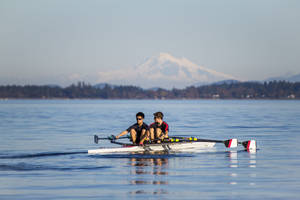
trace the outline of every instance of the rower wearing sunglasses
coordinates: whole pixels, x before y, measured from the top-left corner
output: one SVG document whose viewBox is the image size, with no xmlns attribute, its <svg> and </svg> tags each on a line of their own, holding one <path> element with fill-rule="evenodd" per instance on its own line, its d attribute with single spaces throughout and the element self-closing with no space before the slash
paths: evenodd
<svg viewBox="0 0 300 200">
<path fill-rule="evenodd" d="M 145 116 L 144 113 L 140 112 L 139 111 L 136 115 L 136 117 L 137 123 L 136 123 L 131 126 L 126 130 L 122 132 L 117 136 L 115 138 L 117 139 L 126 134 L 129 132 L 131 136 L 131 140 L 135 145 L 138 144 L 143 145 L 144 141 L 147 137 L 148 132 L 149 128 L 147 124 L 143 122 Z"/>
</svg>

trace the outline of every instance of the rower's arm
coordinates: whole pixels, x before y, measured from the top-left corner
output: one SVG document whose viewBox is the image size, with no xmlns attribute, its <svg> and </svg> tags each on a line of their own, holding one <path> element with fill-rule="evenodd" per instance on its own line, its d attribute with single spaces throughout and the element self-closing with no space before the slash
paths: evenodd
<svg viewBox="0 0 300 200">
<path fill-rule="evenodd" d="M 122 132 L 117 136 L 116 135 L 116 139 L 117 139 L 122 136 L 127 134 L 129 132 L 126 130 Z"/>
<path fill-rule="evenodd" d="M 168 131 L 166 131 L 164 135 L 164 138 L 168 138 Z"/>
<path fill-rule="evenodd" d="M 167 130 L 164 134 L 162 133 L 160 137 L 158 138 L 162 140 L 164 140 L 162 139 L 168 138 L 168 132 Z"/>
<path fill-rule="evenodd" d="M 150 134 L 148 130 L 144 129 L 143 128 L 141 135 L 140 144 L 143 144 L 146 139 L 149 138 L 149 134 Z"/>
</svg>

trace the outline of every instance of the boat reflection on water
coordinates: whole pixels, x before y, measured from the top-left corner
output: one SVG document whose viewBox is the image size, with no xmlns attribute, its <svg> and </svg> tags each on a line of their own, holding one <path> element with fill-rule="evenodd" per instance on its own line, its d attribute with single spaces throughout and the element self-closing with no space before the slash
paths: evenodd
<svg viewBox="0 0 300 200">
<path fill-rule="evenodd" d="M 168 159 L 167 154 L 163 153 L 147 153 L 147 157 L 133 157 L 129 159 L 129 165 L 134 167 L 131 171 L 131 175 L 168 175 L 168 173 L 166 170 L 168 166 Z M 136 185 L 137 184 L 167 184 L 167 182 L 161 181 L 163 182 L 157 181 L 150 182 L 137 181 Z M 160 155 L 165 155 L 162 157 L 158 156 Z M 149 156 L 153 154 L 153 157 Z M 134 181 L 133 184 L 135 183 Z"/>
<path fill-rule="evenodd" d="M 168 185 L 167 176 L 168 175 L 169 157 L 170 155 L 164 152 L 160 152 L 150 153 L 148 152 L 147 154 L 134 157 L 130 158 L 129 159 L 128 165 L 132 167 L 130 173 L 131 180 L 129 180 L 129 184 L 134 185 Z M 168 194 L 167 190 L 160 187 L 143 187 L 144 189 L 140 188 L 129 193 L 132 195 L 139 194 L 149 194 L 153 195 L 162 194 Z"/>
<path fill-rule="evenodd" d="M 254 168 L 256 168 L 256 151 L 254 152 L 255 151 L 251 152 L 247 152 L 250 154 L 248 154 L 250 159 L 249 160 L 249 167 Z"/>
<path fill-rule="evenodd" d="M 234 185 L 241 185 L 246 184 L 249 186 L 255 186 L 257 182 L 256 173 L 256 152 L 249 152 L 242 150 L 229 150 L 231 151 L 221 152 L 217 151 L 213 152 L 192 154 L 194 162 L 191 166 L 182 164 L 188 160 L 187 154 L 175 154 L 163 152 L 157 153 L 133 154 L 128 158 L 127 165 L 129 168 L 130 175 L 127 183 L 132 186 L 132 190 L 128 193 L 131 195 L 161 195 L 170 194 L 174 192 L 173 186 L 177 184 L 180 179 L 174 179 L 174 175 L 180 176 L 183 170 L 186 178 L 183 181 L 189 180 L 197 182 L 197 174 L 200 181 L 203 178 L 211 178 L 210 176 L 206 176 L 205 170 L 210 170 L 210 162 L 212 159 L 216 159 L 225 166 L 223 167 L 230 172 L 224 175 L 224 171 L 220 172 L 223 174 L 219 177 L 224 177 L 225 184 Z M 250 168 L 247 174 L 242 172 L 241 168 Z M 204 163 L 197 162 L 198 158 L 200 160 L 204 159 Z M 174 168 L 180 169 L 174 172 Z M 189 175 L 188 172 L 193 172 Z M 197 172 L 193 171 L 193 170 L 197 170 Z"/>
<path fill-rule="evenodd" d="M 230 150 L 232 151 L 227 151 L 226 157 L 230 158 L 229 159 L 229 166 L 230 168 L 234 168 L 239 167 L 238 153 L 240 156 L 240 154 L 244 156 L 245 150 L 238 151 L 236 150 Z M 248 167 L 255 168 L 256 166 L 256 151 L 245 151 L 248 153 L 247 156 L 249 159 L 247 165 L 248 163 Z"/>
<path fill-rule="evenodd" d="M 233 151 L 228 151 L 229 165 L 230 168 L 234 168 L 238 167 L 238 158 L 237 156 L 238 154 L 236 150 L 231 150 Z"/>
<path fill-rule="evenodd" d="M 242 167 L 256 168 L 256 151 L 248 151 L 245 152 L 245 150 L 240 151 L 234 150 L 230 150 L 232 151 L 228 151 L 226 157 L 230 158 L 229 159 L 229 168 L 244 168 Z M 238 182 L 234 180 L 241 179 L 236 177 L 243 176 L 246 174 L 238 174 L 238 171 L 234 170 L 228 175 L 232 178 L 230 182 L 229 183 L 230 185 L 234 185 L 238 184 Z M 254 171 L 253 173 L 247 174 L 246 182 L 247 182 L 252 186 L 256 185 L 255 181 L 256 175 L 256 174 Z M 238 155 L 242 155 L 243 157 L 244 158 L 240 160 L 239 162 Z M 247 152 L 247 159 L 244 159 L 245 157 L 245 153 Z"/>
</svg>

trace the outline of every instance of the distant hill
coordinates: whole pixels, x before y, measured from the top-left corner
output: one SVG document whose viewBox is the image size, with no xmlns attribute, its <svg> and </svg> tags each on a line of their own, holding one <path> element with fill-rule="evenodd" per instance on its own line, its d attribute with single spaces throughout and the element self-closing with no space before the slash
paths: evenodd
<svg viewBox="0 0 300 200">
<path fill-rule="evenodd" d="M 162 89 L 164 88 L 154 87 L 152 88 L 146 89 L 149 91 L 157 91 L 161 89 Z"/>
<path fill-rule="evenodd" d="M 187 87 L 184 89 L 174 89 L 170 90 L 158 88 L 152 88 L 151 90 L 147 90 L 134 86 L 117 86 L 111 87 L 106 84 L 101 85 L 97 88 L 83 82 L 79 82 L 70 86 L 63 88 L 59 87 L 39 86 L 32 85 L 22 86 L 13 85 L 11 86 L 0 86 L 0 99 L 6 99 L 10 98 L 21 99 L 49 99 L 53 98 L 68 99 L 80 98 L 81 99 L 300 99 L 300 82 L 293 83 L 284 81 L 271 81 L 262 83 L 256 82 L 245 82 L 229 84 L 226 82 L 197 87 L 193 86 Z"/>
<path fill-rule="evenodd" d="M 219 81 L 211 84 L 216 85 L 230 84 L 234 84 L 242 82 L 238 80 L 222 80 L 224 81 Z"/>
<path fill-rule="evenodd" d="M 268 82 L 269 81 L 276 81 L 274 80 L 278 81 L 282 81 L 295 82 L 300 82 L 300 74 L 297 74 L 293 75 L 289 75 L 276 77 L 272 77 L 268 79 L 264 80 Z"/>
<path fill-rule="evenodd" d="M 44 85 L 44 86 L 52 88 L 61 88 L 61 86 L 56 84 L 46 84 L 48 85 Z"/>
<path fill-rule="evenodd" d="M 290 76 L 288 80 L 288 81 L 295 82 L 300 82 L 300 74 L 298 74 L 296 75 Z"/>
<path fill-rule="evenodd" d="M 118 86 L 106 83 L 100 83 L 93 86 L 94 87 L 100 89 L 102 89 L 106 87 L 109 87 L 113 89 L 114 88 Z"/>
<path fill-rule="evenodd" d="M 197 87 L 212 85 L 218 85 L 227 84 L 231 84 L 240 83 L 241 81 L 233 79 L 228 79 L 230 80 L 225 80 L 209 83 L 205 82 L 201 82 L 191 85 Z"/>
</svg>

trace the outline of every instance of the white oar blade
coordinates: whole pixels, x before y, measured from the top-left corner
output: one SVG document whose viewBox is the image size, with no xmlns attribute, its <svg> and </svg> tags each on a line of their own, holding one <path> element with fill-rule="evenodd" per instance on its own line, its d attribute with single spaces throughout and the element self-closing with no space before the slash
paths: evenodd
<svg viewBox="0 0 300 200">
<path fill-rule="evenodd" d="M 224 143 L 227 148 L 236 148 L 238 144 L 238 140 L 234 138 L 235 139 L 231 139 L 224 142 L 226 143 Z"/>
<path fill-rule="evenodd" d="M 238 145 L 238 140 L 234 138 L 235 139 L 231 139 L 231 143 L 230 148 L 236 148 Z"/>
<path fill-rule="evenodd" d="M 251 151 L 256 151 L 257 147 L 256 142 L 255 140 L 248 140 L 250 141 L 246 141 L 242 143 L 246 150 Z"/>
</svg>

